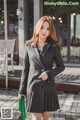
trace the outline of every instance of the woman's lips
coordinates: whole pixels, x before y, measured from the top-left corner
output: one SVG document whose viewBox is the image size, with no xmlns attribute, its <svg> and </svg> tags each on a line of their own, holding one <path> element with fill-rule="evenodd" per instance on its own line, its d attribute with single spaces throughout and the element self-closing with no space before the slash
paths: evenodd
<svg viewBox="0 0 80 120">
<path fill-rule="evenodd" d="M 42 34 L 42 36 L 47 36 L 44 34 Z"/>
</svg>

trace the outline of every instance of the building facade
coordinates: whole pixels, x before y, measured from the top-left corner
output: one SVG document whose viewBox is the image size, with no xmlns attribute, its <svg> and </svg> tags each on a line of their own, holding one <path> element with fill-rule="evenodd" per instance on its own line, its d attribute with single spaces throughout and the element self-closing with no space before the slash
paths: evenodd
<svg viewBox="0 0 80 120">
<path fill-rule="evenodd" d="M 23 59 L 24 47 L 25 41 L 31 38 L 33 29 L 36 23 L 41 16 L 46 15 L 51 16 L 55 25 L 56 30 L 58 38 L 60 41 L 63 47 L 62 53 L 63 59 L 65 63 L 75 63 L 79 64 L 80 62 L 80 27 L 79 23 L 80 13 L 80 2 L 75 0 L 76 1 L 71 1 L 67 0 L 63 2 L 62 0 L 60 2 L 55 0 L 7 0 L 8 12 L 8 37 L 11 38 L 16 38 L 16 43 L 15 50 L 18 51 L 19 51 L 19 60 L 21 64 Z M 3 16 L 4 12 L 3 3 L 4 5 L 3 0 L 1 0 L 0 5 L 0 39 L 4 38 L 4 18 Z"/>
</svg>

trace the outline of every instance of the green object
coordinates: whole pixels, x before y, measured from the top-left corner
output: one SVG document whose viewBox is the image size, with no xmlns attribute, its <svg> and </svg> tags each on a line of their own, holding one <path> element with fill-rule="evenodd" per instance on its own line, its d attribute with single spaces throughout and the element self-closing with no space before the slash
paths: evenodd
<svg viewBox="0 0 80 120">
<path fill-rule="evenodd" d="M 25 104 L 25 100 L 23 96 L 22 96 L 20 100 L 19 98 L 19 111 L 21 111 L 22 120 L 25 120 L 26 118 L 26 111 Z"/>
</svg>

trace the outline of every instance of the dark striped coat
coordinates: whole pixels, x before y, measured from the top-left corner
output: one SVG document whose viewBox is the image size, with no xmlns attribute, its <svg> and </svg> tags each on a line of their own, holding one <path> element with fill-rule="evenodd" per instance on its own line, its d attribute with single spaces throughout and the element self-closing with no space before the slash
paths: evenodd
<svg viewBox="0 0 80 120">
<path fill-rule="evenodd" d="M 59 48 L 58 47 L 50 38 L 47 38 L 45 44 L 41 53 L 39 53 L 37 45 L 31 46 L 30 44 L 26 44 L 25 47 L 24 65 L 24 67 L 22 71 L 21 81 L 20 83 L 19 94 L 26 94 L 27 92 L 27 111 L 32 112 L 39 112 L 50 111 L 54 111 L 58 109 L 59 109 L 59 105 L 56 91 L 55 86 L 55 84 L 54 77 L 64 70 L 64 65 Z M 44 81 L 40 78 L 37 77 L 44 71 L 47 72 L 48 76 L 48 79 L 45 81 Z M 53 68 L 53 61 L 55 61 L 56 65 L 57 66 Z"/>
</svg>

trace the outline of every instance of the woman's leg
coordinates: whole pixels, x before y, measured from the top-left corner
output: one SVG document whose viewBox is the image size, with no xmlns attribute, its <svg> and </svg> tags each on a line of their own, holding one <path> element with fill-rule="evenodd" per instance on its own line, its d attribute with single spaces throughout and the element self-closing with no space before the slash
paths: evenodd
<svg viewBox="0 0 80 120">
<path fill-rule="evenodd" d="M 49 120 L 49 112 L 44 112 L 42 113 L 43 119 L 44 120 Z"/>
<path fill-rule="evenodd" d="M 42 115 L 42 113 L 31 113 L 32 117 L 32 120 L 43 120 Z"/>
</svg>

